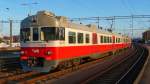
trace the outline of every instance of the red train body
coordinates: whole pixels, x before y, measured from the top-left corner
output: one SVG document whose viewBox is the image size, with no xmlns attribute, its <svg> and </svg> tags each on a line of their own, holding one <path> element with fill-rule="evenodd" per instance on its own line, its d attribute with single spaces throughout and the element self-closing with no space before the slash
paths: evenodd
<svg viewBox="0 0 150 84">
<path fill-rule="evenodd" d="M 93 25 L 87 25 L 75 24 L 68 21 L 65 17 L 59 16 L 55 16 L 52 12 L 41 11 L 36 14 L 37 15 L 30 16 L 23 20 L 21 24 L 21 62 L 22 66 L 24 70 L 35 70 L 43 72 L 47 72 L 56 68 L 66 66 L 64 65 L 74 64 L 81 61 L 81 60 L 86 58 L 91 59 L 96 59 L 102 57 L 102 54 L 105 53 L 114 52 L 120 49 L 122 49 L 130 47 L 131 43 L 131 39 L 129 37 L 100 30 L 99 30 Z"/>
</svg>

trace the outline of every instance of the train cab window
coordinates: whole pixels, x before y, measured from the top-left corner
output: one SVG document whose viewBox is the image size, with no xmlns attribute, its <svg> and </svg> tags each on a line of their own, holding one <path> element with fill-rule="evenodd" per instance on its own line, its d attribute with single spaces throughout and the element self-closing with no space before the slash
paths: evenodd
<svg viewBox="0 0 150 84">
<path fill-rule="evenodd" d="M 39 36 L 38 28 L 33 28 L 33 41 L 38 41 L 39 39 L 38 40 Z"/>
<path fill-rule="evenodd" d="M 56 28 L 56 40 L 65 40 L 65 28 Z"/>
<path fill-rule="evenodd" d="M 76 33 L 74 32 L 69 32 L 69 43 L 76 43 Z"/>
<path fill-rule="evenodd" d="M 78 43 L 83 43 L 83 33 L 78 33 L 77 37 L 78 39 Z"/>
<path fill-rule="evenodd" d="M 89 34 L 84 35 L 86 36 L 85 41 L 86 39 L 86 43 L 89 43 L 90 38 L 89 40 Z"/>
<path fill-rule="evenodd" d="M 65 40 L 65 28 L 61 28 L 51 27 L 42 27 L 41 30 L 40 35 L 41 33 L 41 40 L 45 41 L 54 40 Z"/>
<path fill-rule="evenodd" d="M 41 40 L 46 41 L 53 40 L 57 39 L 55 37 L 55 28 L 46 27 L 42 27 L 44 28 L 41 28 Z"/>
<path fill-rule="evenodd" d="M 31 28 L 23 28 L 25 29 L 21 29 L 20 34 L 21 38 L 20 36 L 20 40 L 26 42 L 26 41 L 30 41 L 31 40 L 30 29 Z"/>
</svg>

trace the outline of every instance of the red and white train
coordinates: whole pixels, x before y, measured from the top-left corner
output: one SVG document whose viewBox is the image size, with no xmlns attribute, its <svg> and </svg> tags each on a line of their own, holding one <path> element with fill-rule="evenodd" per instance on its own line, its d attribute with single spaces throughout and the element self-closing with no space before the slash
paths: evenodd
<svg viewBox="0 0 150 84">
<path fill-rule="evenodd" d="M 24 19 L 21 23 L 20 36 L 21 34 L 21 63 L 24 70 L 35 70 L 43 72 L 48 72 L 54 69 L 59 68 L 67 67 L 80 63 L 85 60 L 88 59 L 95 59 L 103 57 L 105 53 L 113 53 L 121 49 L 124 49 L 130 47 L 131 43 L 131 39 L 129 37 L 101 30 L 96 28 L 96 26 L 92 25 L 88 25 L 76 24 L 69 21 L 64 17 L 62 16 L 55 16 L 53 13 L 45 11 L 39 11 L 36 15 L 30 16 Z"/>
</svg>

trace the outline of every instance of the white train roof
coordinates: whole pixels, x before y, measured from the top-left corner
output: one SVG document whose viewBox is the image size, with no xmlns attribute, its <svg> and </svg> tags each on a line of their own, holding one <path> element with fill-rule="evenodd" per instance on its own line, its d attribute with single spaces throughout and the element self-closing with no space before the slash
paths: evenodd
<svg viewBox="0 0 150 84">
<path fill-rule="evenodd" d="M 86 25 L 74 23 L 69 21 L 66 17 L 62 16 L 55 16 L 55 14 L 51 12 L 45 11 L 40 11 L 35 15 L 33 15 L 26 18 L 21 22 L 21 28 L 38 27 L 36 26 L 47 27 L 60 27 L 69 28 L 78 29 L 86 31 L 101 33 L 101 34 L 114 35 L 120 37 L 124 37 L 124 36 L 119 34 L 106 31 L 102 30 L 97 28 L 96 25 L 91 25 L 93 24 Z"/>
</svg>

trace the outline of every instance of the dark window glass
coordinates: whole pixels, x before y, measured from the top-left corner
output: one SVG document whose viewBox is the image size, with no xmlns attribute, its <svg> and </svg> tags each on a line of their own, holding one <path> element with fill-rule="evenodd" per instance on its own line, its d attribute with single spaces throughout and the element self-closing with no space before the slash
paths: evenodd
<svg viewBox="0 0 150 84">
<path fill-rule="evenodd" d="M 107 39 L 105 35 L 104 38 L 104 43 L 108 42 L 106 41 Z"/>
<path fill-rule="evenodd" d="M 26 41 L 30 41 L 31 40 L 30 29 L 31 28 L 23 28 L 22 30 L 21 28 L 20 35 L 20 40 L 25 42 Z"/>
<path fill-rule="evenodd" d="M 101 44 L 101 36 L 99 36 L 99 41 Z"/>
<path fill-rule="evenodd" d="M 74 32 L 69 32 L 69 43 L 76 43 L 76 33 Z"/>
<path fill-rule="evenodd" d="M 39 35 L 38 28 L 33 28 L 33 41 L 38 41 Z"/>
<path fill-rule="evenodd" d="M 115 43 L 115 37 L 113 37 L 113 43 Z"/>
<path fill-rule="evenodd" d="M 65 40 L 65 28 L 56 28 L 56 40 Z"/>
<path fill-rule="evenodd" d="M 45 41 L 52 40 L 56 40 L 55 35 L 55 28 L 46 27 L 42 27 L 44 28 L 41 28 L 41 36 L 43 36 L 43 39 L 40 39 Z"/>
<path fill-rule="evenodd" d="M 86 34 L 86 43 L 89 43 L 89 34 Z"/>
<path fill-rule="evenodd" d="M 104 39 L 102 35 L 101 38 L 101 43 L 104 43 Z"/>
<path fill-rule="evenodd" d="M 51 27 L 44 27 L 42 28 L 41 29 L 41 40 L 47 41 L 50 40 L 65 40 L 65 28 L 61 28 Z"/>
<path fill-rule="evenodd" d="M 110 37 L 110 43 L 112 43 L 112 37 Z"/>
<path fill-rule="evenodd" d="M 107 42 L 105 43 L 109 43 L 109 37 L 107 37 Z"/>
<path fill-rule="evenodd" d="M 78 43 L 83 43 L 83 33 L 78 33 Z"/>
<path fill-rule="evenodd" d="M 119 37 L 118 40 L 119 44 L 121 41 L 121 39 Z"/>
<path fill-rule="evenodd" d="M 118 38 L 116 38 L 116 43 L 118 43 Z"/>
</svg>

